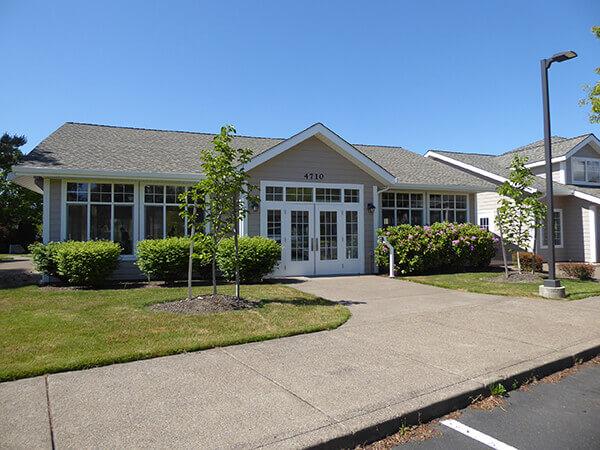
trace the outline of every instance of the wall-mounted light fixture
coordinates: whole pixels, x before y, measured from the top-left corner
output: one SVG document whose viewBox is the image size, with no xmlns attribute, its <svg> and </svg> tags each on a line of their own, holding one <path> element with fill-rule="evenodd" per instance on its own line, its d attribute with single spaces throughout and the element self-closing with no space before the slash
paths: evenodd
<svg viewBox="0 0 600 450">
<path fill-rule="evenodd" d="M 376 208 L 374 204 L 372 203 L 368 203 L 367 208 L 368 212 L 372 214 L 375 212 Z"/>
<path fill-rule="evenodd" d="M 255 213 L 259 211 L 259 204 L 256 202 L 252 202 L 250 206 L 251 211 Z"/>
</svg>

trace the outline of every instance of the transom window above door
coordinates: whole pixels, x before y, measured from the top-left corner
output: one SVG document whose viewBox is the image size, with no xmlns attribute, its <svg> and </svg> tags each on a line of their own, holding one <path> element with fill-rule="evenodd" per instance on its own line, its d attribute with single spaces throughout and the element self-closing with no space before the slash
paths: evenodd
<svg viewBox="0 0 600 450">
<path fill-rule="evenodd" d="M 286 186 L 266 185 L 264 191 L 266 201 L 308 202 L 329 203 L 360 203 L 360 190 L 355 188 L 319 187 L 293 186 Z"/>
</svg>

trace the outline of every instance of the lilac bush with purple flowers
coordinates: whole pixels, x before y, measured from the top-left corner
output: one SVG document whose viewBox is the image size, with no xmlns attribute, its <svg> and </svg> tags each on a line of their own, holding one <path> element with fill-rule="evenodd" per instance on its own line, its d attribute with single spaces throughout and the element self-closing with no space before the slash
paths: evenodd
<svg viewBox="0 0 600 450">
<path fill-rule="evenodd" d="M 386 237 L 395 250 L 395 270 L 398 275 L 409 274 L 451 272 L 478 269 L 487 267 L 495 253 L 497 240 L 491 232 L 484 230 L 474 224 L 436 223 L 430 226 L 421 226 L 401 225 L 378 231 L 378 235 Z M 389 259 L 387 248 L 379 243 L 375 251 L 376 262 L 380 268 L 387 268 Z"/>
</svg>

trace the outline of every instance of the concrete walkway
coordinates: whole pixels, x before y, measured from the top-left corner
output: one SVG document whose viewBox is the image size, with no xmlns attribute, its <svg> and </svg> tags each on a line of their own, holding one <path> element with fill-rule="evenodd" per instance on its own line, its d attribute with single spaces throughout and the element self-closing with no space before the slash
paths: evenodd
<svg viewBox="0 0 600 450">
<path fill-rule="evenodd" d="M 224 448 L 295 448 L 313 445 L 369 427 L 454 396 L 481 388 L 490 382 L 600 345 L 600 298 L 569 302 L 517 299 L 464 293 L 371 276 L 310 279 L 292 284 L 297 288 L 348 304 L 354 316 L 338 330 L 53 375 L 0 384 L 0 447 L 51 448 L 52 440 L 57 448 L 124 447 Z"/>
</svg>

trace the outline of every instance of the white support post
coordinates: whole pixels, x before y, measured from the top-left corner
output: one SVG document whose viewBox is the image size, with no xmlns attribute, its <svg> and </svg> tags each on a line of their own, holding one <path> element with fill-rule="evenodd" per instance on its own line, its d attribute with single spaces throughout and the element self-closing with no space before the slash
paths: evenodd
<svg viewBox="0 0 600 450">
<path fill-rule="evenodd" d="M 50 240 L 50 180 L 47 178 L 43 178 L 43 212 L 42 235 L 43 244 L 47 244 Z"/>
<path fill-rule="evenodd" d="M 598 239 L 598 207 L 595 205 L 591 205 L 589 211 L 589 224 L 590 254 L 590 258 L 591 262 L 595 263 L 599 262 L 598 254 L 599 250 L 598 248 L 599 244 Z"/>
<path fill-rule="evenodd" d="M 385 245 L 387 249 L 388 247 L 389 257 L 389 275 L 390 279 L 395 277 L 394 271 L 395 261 L 394 247 L 391 245 L 386 237 L 383 236 L 380 238 L 384 246 Z"/>
</svg>

